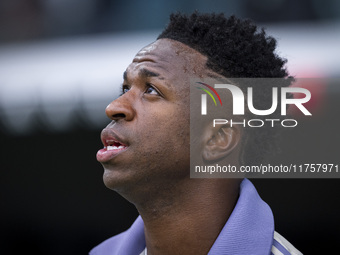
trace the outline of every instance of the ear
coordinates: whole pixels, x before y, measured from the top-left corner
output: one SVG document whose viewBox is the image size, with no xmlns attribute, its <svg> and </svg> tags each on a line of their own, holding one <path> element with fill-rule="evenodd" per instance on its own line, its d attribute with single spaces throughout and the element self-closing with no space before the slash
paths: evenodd
<svg viewBox="0 0 340 255">
<path fill-rule="evenodd" d="M 238 144 L 240 140 L 240 130 L 235 127 L 231 127 L 228 125 L 218 125 L 215 127 L 210 127 L 206 130 L 206 134 L 204 135 L 206 138 L 203 150 L 203 159 L 207 161 L 213 161 L 221 159 L 229 155 L 235 148 Z"/>
</svg>

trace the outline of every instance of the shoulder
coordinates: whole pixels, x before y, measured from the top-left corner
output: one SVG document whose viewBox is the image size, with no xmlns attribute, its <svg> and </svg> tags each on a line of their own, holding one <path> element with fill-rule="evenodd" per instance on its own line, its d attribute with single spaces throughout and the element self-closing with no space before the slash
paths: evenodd
<svg viewBox="0 0 340 255">
<path fill-rule="evenodd" d="M 274 230 L 273 245 L 272 243 L 271 255 L 302 255 L 302 253 L 296 249 L 293 245 L 282 236 L 278 233 L 275 231 Z"/>
<path fill-rule="evenodd" d="M 103 255 L 107 254 L 114 255 L 122 255 L 120 254 L 129 255 L 133 255 L 141 253 L 145 247 L 144 224 L 142 218 L 139 216 L 128 230 L 110 238 L 101 243 L 92 249 L 89 254 L 92 255 Z"/>
<path fill-rule="evenodd" d="M 118 250 L 121 242 L 124 237 L 125 233 L 126 232 L 123 232 L 106 240 L 99 244 L 95 247 L 89 252 L 89 255 L 110 254 L 114 254 L 113 252 L 116 250 Z"/>
</svg>

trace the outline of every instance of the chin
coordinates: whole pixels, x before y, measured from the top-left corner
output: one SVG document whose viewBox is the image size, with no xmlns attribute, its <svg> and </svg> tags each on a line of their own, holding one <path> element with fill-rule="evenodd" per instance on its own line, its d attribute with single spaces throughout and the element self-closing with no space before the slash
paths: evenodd
<svg viewBox="0 0 340 255">
<path fill-rule="evenodd" d="M 112 190 L 116 190 L 125 186 L 126 186 L 128 181 L 116 171 L 108 170 L 105 169 L 104 172 L 103 177 L 103 181 L 106 187 Z"/>
<path fill-rule="evenodd" d="M 130 171 L 128 172 L 124 171 L 110 170 L 105 169 L 104 172 L 103 177 L 103 181 L 106 187 L 119 193 L 123 193 L 130 189 L 131 189 L 131 187 L 135 188 L 136 186 L 136 176 L 132 176 Z"/>
</svg>

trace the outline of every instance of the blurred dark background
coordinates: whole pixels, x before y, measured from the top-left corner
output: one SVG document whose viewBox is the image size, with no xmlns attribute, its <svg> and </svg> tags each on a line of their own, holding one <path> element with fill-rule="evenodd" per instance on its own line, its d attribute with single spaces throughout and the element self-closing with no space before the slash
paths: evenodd
<svg viewBox="0 0 340 255">
<path fill-rule="evenodd" d="M 252 19 L 278 39 L 278 53 L 288 59 L 288 70 L 297 77 L 317 77 L 337 79 L 340 74 L 340 2 L 335 0 L 272 0 L 192 1 L 72 0 L 1 0 L 0 5 L 0 144 L 1 148 L 0 173 L 0 245 L 2 254 L 21 254 L 31 252 L 35 254 L 87 254 L 90 249 L 105 239 L 128 228 L 137 216 L 134 207 L 115 193 L 105 188 L 102 179 L 102 168 L 95 158 L 96 151 L 102 147 L 99 137 L 101 129 L 109 122 L 104 113 L 105 106 L 118 95 L 122 73 L 133 56 L 140 48 L 153 41 L 167 22 L 169 14 L 174 11 L 189 13 L 195 10 L 206 12 L 216 11 Z M 263 199 L 272 207 L 276 222 L 276 230 L 290 241 L 305 254 L 327 254 L 333 252 L 333 248 L 340 237 L 339 205 L 340 179 L 253 179 L 254 183 Z M 278 163 L 330 163 L 339 164 L 340 93 L 339 82 L 322 82 L 311 89 L 313 94 L 312 118 L 298 118 L 299 126 L 292 131 L 282 134 L 282 154 L 269 160 Z"/>
</svg>

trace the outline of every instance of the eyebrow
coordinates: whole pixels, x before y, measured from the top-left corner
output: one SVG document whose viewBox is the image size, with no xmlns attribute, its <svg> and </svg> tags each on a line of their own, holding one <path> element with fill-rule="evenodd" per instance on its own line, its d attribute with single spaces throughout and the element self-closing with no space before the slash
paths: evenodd
<svg viewBox="0 0 340 255">
<path fill-rule="evenodd" d="M 139 71 L 139 75 L 143 77 L 158 77 L 161 75 L 158 73 L 156 73 L 147 69 L 143 68 Z M 124 71 L 123 75 L 123 79 L 126 80 L 127 80 L 127 71 Z M 160 77 L 160 79 L 164 79 L 162 78 Z"/>
<path fill-rule="evenodd" d="M 139 75 L 141 76 L 148 77 L 158 77 L 159 75 L 160 74 L 156 73 L 144 68 L 143 68 L 139 71 Z"/>
</svg>

